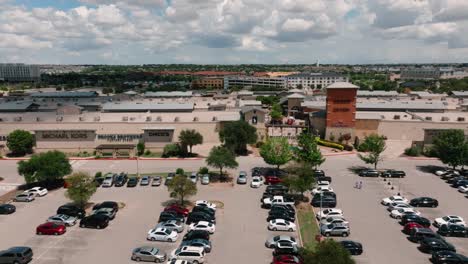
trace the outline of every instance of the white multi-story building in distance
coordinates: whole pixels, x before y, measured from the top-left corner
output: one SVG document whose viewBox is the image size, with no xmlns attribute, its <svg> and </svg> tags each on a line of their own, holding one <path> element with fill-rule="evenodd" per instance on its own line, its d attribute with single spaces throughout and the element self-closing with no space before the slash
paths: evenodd
<svg viewBox="0 0 468 264">
<path fill-rule="evenodd" d="M 39 66 L 35 65 L 17 64 L 0 64 L 0 80 L 10 82 L 34 82 L 40 80 L 40 75 Z"/>
<path fill-rule="evenodd" d="M 253 87 L 257 87 L 262 86 L 260 87 L 280 88 L 284 88 L 286 85 L 286 79 L 283 77 L 264 77 L 242 76 L 228 76 L 224 78 L 224 88 L 229 90 L 229 87 L 247 87 L 245 86 Z"/>
<path fill-rule="evenodd" d="M 328 73 L 302 73 L 286 76 L 287 84 L 287 88 L 297 88 L 302 87 L 302 89 L 321 89 L 327 87 L 327 86 L 336 82 L 348 82 L 348 77 L 345 75 L 337 73 L 330 72 Z"/>
</svg>

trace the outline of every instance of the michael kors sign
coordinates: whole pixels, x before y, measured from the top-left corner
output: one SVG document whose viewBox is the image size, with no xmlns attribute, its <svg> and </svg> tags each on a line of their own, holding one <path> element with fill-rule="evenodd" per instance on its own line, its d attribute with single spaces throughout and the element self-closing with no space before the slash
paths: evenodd
<svg viewBox="0 0 468 264">
<path fill-rule="evenodd" d="M 93 131 L 81 131 L 77 130 L 63 131 L 57 131 L 51 130 L 53 131 L 37 131 L 35 132 L 36 140 L 39 141 L 85 141 L 90 140 L 90 141 L 95 139 L 95 132 Z"/>
</svg>

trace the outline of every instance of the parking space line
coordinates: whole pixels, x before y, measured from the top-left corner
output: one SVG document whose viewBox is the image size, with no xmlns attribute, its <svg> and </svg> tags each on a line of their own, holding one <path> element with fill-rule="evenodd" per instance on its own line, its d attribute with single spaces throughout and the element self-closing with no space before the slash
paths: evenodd
<svg viewBox="0 0 468 264">
<path fill-rule="evenodd" d="M 42 248 L 46 248 L 47 249 L 38 256 L 38 257 L 33 259 L 33 261 L 31 261 L 31 264 L 36 263 L 36 261 L 40 261 L 44 255 L 50 251 L 50 250 L 54 248 L 55 244 L 56 245 L 63 240 L 71 233 L 72 233 L 77 230 L 74 229 L 70 231 L 68 231 L 64 234 L 56 238 L 58 239 L 50 243 L 52 245 Z M 39 248 L 41 248 L 40 246 Z"/>
</svg>

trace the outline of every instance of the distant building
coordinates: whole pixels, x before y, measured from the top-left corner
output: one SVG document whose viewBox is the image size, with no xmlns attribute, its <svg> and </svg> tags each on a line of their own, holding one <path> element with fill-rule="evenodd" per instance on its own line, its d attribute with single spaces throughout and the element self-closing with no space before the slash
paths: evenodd
<svg viewBox="0 0 468 264">
<path fill-rule="evenodd" d="M 196 89 L 197 88 L 204 88 L 219 89 L 223 89 L 224 87 L 224 78 L 220 77 L 205 77 L 207 78 L 203 78 L 197 79 L 192 81 L 192 87 Z"/>
<path fill-rule="evenodd" d="M 35 82 L 40 81 L 40 73 L 39 66 L 35 65 L 17 64 L 0 64 L 0 80 L 10 82 Z"/>
<path fill-rule="evenodd" d="M 296 88 L 301 87 L 304 89 L 321 89 L 327 87 L 327 86 L 336 82 L 348 82 L 348 77 L 344 75 L 336 73 L 297 73 L 299 74 L 294 74 L 287 76 L 286 75 L 287 85 L 288 88 Z"/>
<path fill-rule="evenodd" d="M 401 80 L 436 80 L 440 78 L 441 77 L 441 73 L 440 69 L 430 67 L 432 68 L 410 68 L 402 69 L 401 72 L 401 77 L 400 75 Z"/>
<path fill-rule="evenodd" d="M 229 90 L 229 87 L 247 87 L 245 86 L 255 87 L 262 86 L 260 87 L 282 88 L 286 88 L 286 79 L 281 77 L 277 78 L 262 77 L 240 76 L 230 76 L 224 78 L 224 88 Z"/>
</svg>

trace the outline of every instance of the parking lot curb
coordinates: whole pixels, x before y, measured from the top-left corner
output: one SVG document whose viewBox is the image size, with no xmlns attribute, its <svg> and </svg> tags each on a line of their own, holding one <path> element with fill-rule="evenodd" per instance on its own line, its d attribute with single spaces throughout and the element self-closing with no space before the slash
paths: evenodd
<svg viewBox="0 0 468 264">
<path fill-rule="evenodd" d="M 136 160 L 138 159 L 136 158 L 69 158 L 69 160 L 79 160 L 77 161 L 84 160 Z M 181 161 L 186 160 L 202 160 L 205 158 L 139 158 L 138 160 L 177 160 Z M 29 160 L 29 158 L 2 158 L 0 161 L 16 161 Z"/>
</svg>

